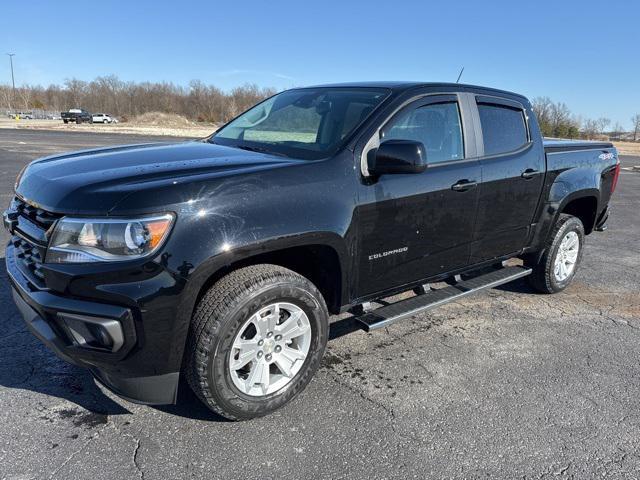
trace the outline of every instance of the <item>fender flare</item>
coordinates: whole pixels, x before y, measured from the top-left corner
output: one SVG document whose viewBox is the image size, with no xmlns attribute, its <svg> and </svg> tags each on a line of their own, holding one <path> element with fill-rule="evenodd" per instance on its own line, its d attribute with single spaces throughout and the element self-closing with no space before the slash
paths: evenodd
<svg viewBox="0 0 640 480">
<path fill-rule="evenodd" d="M 210 257 L 196 267 L 185 281 L 185 287 L 182 293 L 180 302 L 177 308 L 177 315 L 172 334 L 174 339 L 170 362 L 176 369 L 180 370 L 191 322 L 191 318 L 201 292 L 213 276 L 223 271 L 232 265 L 260 255 L 284 250 L 288 248 L 318 246 L 331 248 L 336 254 L 340 266 L 341 286 L 341 298 L 348 294 L 347 273 L 351 257 L 343 238 L 333 232 L 318 232 L 290 237 L 284 237 L 251 243 Z"/>
</svg>

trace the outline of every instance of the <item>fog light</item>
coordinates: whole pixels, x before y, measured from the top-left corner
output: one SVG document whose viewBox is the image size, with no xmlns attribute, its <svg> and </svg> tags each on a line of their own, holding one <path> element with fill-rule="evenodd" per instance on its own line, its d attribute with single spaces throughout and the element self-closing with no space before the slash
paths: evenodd
<svg viewBox="0 0 640 480">
<path fill-rule="evenodd" d="M 85 348 L 117 352 L 122 346 L 124 342 L 122 327 L 119 321 L 112 319 L 100 318 L 68 313 L 59 313 L 58 315 L 64 322 L 74 341 L 80 346 Z"/>
</svg>

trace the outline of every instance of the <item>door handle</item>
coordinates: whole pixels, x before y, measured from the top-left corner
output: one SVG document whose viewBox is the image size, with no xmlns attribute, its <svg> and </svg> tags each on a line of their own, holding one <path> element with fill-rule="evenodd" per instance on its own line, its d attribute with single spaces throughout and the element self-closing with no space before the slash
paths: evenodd
<svg viewBox="0 0 640 480">
<path fill-rule="evenodd" d="M 527 168 L 521 175 L 521 177 L 526 180 L 531 179 L 537 174 L 538 174 L 538 170 L 531 168 Z"/>
<path fill-rule="evenodd" d="M 458 182 L 451 186 L 451 189 L 455 191 L 462 192 L 469 190 L 476 187 L 478 183 L 474 180 L 471 180 L 463 179 L 458 181 Z"/>
</svg>

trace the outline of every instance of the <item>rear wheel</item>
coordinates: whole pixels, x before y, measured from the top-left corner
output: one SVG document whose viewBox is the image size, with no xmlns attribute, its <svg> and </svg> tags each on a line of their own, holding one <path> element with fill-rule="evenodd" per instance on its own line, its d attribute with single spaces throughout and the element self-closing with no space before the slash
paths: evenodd
<svg viewBox="0 0 640 480">
<path fill-rule="evenodd" d="M 328 315 L 322 295 L 310 281 L 290 270 L 272 265 L 257 265 L 236 270 L 220 280 L 204 295 L 196 308 L 190 332 L 185 365 L 187 380 L 198 397 L 213 411 L 231 420 L 243 420 L 265 415 L 285 405 L 304 389 L 317 369 L 326 346 L 328 334 Z"/>
<path fill-rule="evenodd" d="M 584 227 L 580 219 L 570 215 L 562 214 L 554 227 L 546 244 L 544 253 L 536 264 L 526 260 L 525 265 L 532 267 L 533 273 L 528 277 L 531 285 L 537 290 L 543 293 L 556 293 L 565 289 L 573 279 L 579 266 L 582 256 L 585 236 Z"/>
</svg>

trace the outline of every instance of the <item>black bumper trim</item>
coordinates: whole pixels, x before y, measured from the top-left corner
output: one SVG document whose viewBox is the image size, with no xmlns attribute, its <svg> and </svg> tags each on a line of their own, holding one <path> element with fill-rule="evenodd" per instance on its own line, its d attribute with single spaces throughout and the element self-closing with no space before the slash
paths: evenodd
<svg viewBox="0 0 640 480">
<path fill-rule="evenodd" d="M 175 404 L 177 399 L 179 380 L 179 372 L 176 372 L 153 376 L 128 378 L 116 377 L 109 375 L 105 372 L 95 369 L 91 369 L 92 374 L 97 382 L 120 397 L 134 403 L 150 405 L 158 405 Z"/>
<path fill-rule="evenodd" d="M 17 308 L 22 316 L 29 331 L 41 341 L 57 355 L 62 359 L 77 366 L 82 366 L 82 364 L 71 357 L 63 353 L 65 346 L 64 342 L 53 330 L 50 326 L 22 297 L 15 288 L 12 288 L 12 297 Z"/>
<path fill-rule="evenodd" d="M 124 358 L 136 343 L 136 335 L 131 312 L 128 308 L 65 297 L 33 286 L 17 267 L 14 249 L 10 244 L 7 248 L 5 257 L 8 276 L 10 281 L 13 300 L 29 331 L 64 361 L 90 370 L 96 380 L 117 395 L 135 403 L 150 404 L 172 404 L 176 402 L 179 380 L 179 371 L 149 376 L 119 376 L 112 373 L 119 370 L 118 362 Z M 75 343 L 59 320 L 59 313 L 83 315 L 98 318 L 109 318 L 119 321 L 125 334 L 124 345 L 118 352 L 112 353 L 85 348 Z"/>
<path fill-rule="evenodd" d="M 12 288 L 12 295 L 17 308 L 22 316 L 29 331 L 41 341 L 59 357 L 65 361 L 80 367 L 88 368 L 98 382 L 117 395 L 131 402 L 145 404 L 174 404 L 177 398 L 179 379 L 179 371 L 160 375 L 141 377 L 120 377 L 111 375 L 88 362 L 84 362 L 75 357 L 78 349 L 74 349 L 65 342 L 38 313 L 35 309 L 30 306 L 16 288 Z M 75 350 L 71 356 L 65 353 L 71 349 Z"/>
</svg>

